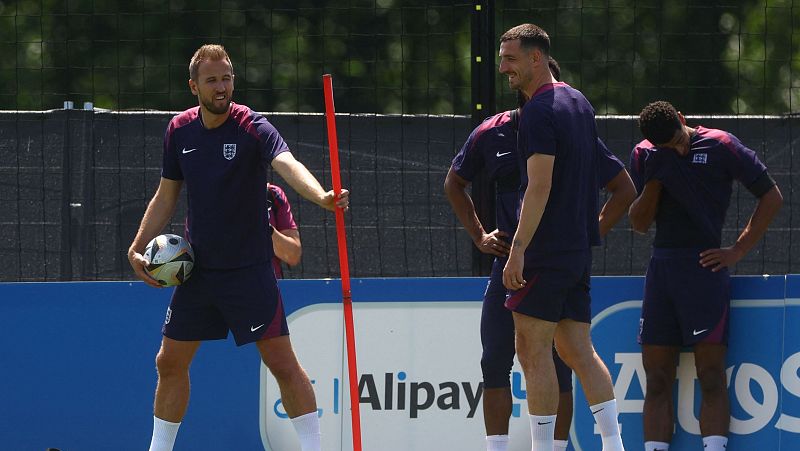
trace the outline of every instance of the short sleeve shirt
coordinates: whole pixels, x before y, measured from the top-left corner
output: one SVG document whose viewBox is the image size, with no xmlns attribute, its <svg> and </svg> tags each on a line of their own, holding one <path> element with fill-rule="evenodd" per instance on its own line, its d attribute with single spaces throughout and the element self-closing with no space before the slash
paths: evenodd
<svg viewBox="0 0 800 451">
<path fill-rule="evenodd" d="M 517 139 L 517 132 L 511 117 L 511 112 L 507 111 L 490 117 L 473 130 L 466 142 L 453 159 L 451 167 L 456 174 L 468 181 L 472 181 L 482 172 L 486 174 L 487 178 L 496 188 L 496 200 L 495 204 L 497 228 L 511 236 L 516 231 L 516 212 L 518 200 L 519 178 L 516 143 Z"/>
<path fill-rule="evenodd" d="M 583 94 L 563 82 L 544 85 L 538 89 L 523 108 L 519 130 L 519 143 L 521 187 L 520 196 L 521 200 L 528 183 L 527 170 L 527 159 L 536 154 L 554 155 L 554 163 L 551 192 L 538 228 L 525 252 L 543 252 L 585 250 L 591 246 L 600 244 L 598 217 L 599 210 L 597 133 L 593 108 Z"/>
<path fill-rule="evenodd" d="M 268 184 L 267 188 L 268 192 L 269 223 L 278 231 L 297 230 L 298 227 L 293 217 L 290 204 L 282 188 L 273 184 Z M 273 257 L 272 262 L 276 277 L 281 279 L 283 276 L 280 258 Z"/>
<path fill-rule="evenodd" d="M 289 150 L 281 135 L 264 117 L 245 106 L 232 103 L 229 118 L 217 128 L 207 129 L 203 126 L 198 107 L 187 110 L 173 118 L 168 125 L 164 141 L 162 177 L 174 180 L 184 180 L 187 190 L 187 201 L 186 235 L 195 253 L 196 263 L 199 267 L 225 269 L 243 267 L 270 261 L 274 253 L 268 232 L 267 191 L 267 169 L 276 156 Z"/>
<path fill-rule="evenodd" d="M 737 180 L 745 186 L 749 186 L 765 172 L 766 168 L 754 151 L 746 147 L 733 135 L 724 131 L 698 126 L 690 141 L 690 148 L 687 156 L 681 156 L 671 149 L 658 148 L 645 139 L 635 147 L 631 155 L 631 174 L 638 191 L 642 191 L 645 183 L 652 177 L 658 178 L 663 186 L 656 216 L 656 236 L 654 242 L 654 247 L 679 248 L 716 248 L 720 246 L 722 230 L 732 191 L 732 181 Z"/>
</svg>

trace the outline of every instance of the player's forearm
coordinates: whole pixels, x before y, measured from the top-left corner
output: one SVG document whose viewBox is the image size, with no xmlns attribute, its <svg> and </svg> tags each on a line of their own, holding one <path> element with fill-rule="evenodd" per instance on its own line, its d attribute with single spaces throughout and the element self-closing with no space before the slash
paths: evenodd
<svg viewBox="0 0 800 451">
<path fill-rule="evenodd" d="M 622 169 L 618 175 L 605 187 L 611 194 L 601 210 L 599 217 L 599 227 L 601 237 L 604 237 L 610 230 L 624 215 L 636 197 L 636 189 L 626 170 Z"/>
<path fill-rule="evenodd" d="M 759 198 L 757 205 L 750 219 L 733 247 L 743 256 L 747 254 L 752 248 L 763 236 L 771 222 L 782 206 L 783 198 L 777 186 L 773 186 L 771 190 Z"/>
<path fill-rule="evenodd" d="M 300 195 L 310 201 L 325 208 L 328 200 L 328 192 L 324 190 L 314 175 L 300 162 L 296 160 L 290 152 L 285 152 L 278 155 L 272 162 L 272 166 L 289 185 Z"/>
<path fill-rule="evenodd" d="M 157 192 L 148 205 L 136 235 L 129 249 L 129 254 L 132 252 L 142 253 L 147 243 L 164 229 L 173 215 L 176 206 L 176 202 L 172 202 L 168 199 L 166 199 Z"/>
<path fill-rule="evenodd" d="M 298 231 L 290 229 L 282 232 L 277 230 L 273 230 L 272 237 L 273 249 L 275 256 L 290 266 L 294 266 L 299 264 L 302 254 L 302 246 L 298 235 L 294 236 Z"/>
<path fill-rule="evenodd" d="M 651 180 L 645 184 L 643 191 L 633 202 L 630 207 L 628 214 L 633 230 L 641 234 L 645 234 L 655 219 L 662 186 L 658 180 Z"/>
<path fill-rule="evenodd" d="M 469 235 L 473 242 L 478 243 L 485 232 L 485 231 L 476 213 L 473 201 L 466 191 L 467 185 L 456 182 L 449 173 L 445 181 L 444 189 L 448 200 L 459 221 L 465 230 Z"/>
<path fill-rule="evenodd" d="M 321 185 L 314 175 L 301 163 L 295 160 L 290 166 L 290 174 L 288 177 L 281 174 L 283 177 L 297 193 L 308 200 L 313 202 L 318 205 L 325 206 L 327 191 L 323 189 Z"/>
</svg>

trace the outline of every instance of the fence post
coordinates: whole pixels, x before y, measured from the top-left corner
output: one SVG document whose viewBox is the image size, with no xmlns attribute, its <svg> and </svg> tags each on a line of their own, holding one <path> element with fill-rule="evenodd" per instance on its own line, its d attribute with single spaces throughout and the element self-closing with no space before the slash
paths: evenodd
<svg viewBox="0 0 800 451">
<path fill-rule="evenodd" d="M 475 127 L 487 117 L 496 113 L 495 78 L 496 70 L 494 56 L 496 52 L 495 45 L 494 0 L 474 0 L 473 5 L 471 31 L 471 95 L 472 101 L 471 108 L 472 126 Z M 482 173 L 472 181 L 472 197 L 478 217 L 487 230 L 492 230 L 496 227 L 495 214 L 495 189 Z M 486 275 L 490 274 L 493 257 L 482 253 L 476 247 L 472 247 L 472 274 L 476 276 Z"/>
</svg>

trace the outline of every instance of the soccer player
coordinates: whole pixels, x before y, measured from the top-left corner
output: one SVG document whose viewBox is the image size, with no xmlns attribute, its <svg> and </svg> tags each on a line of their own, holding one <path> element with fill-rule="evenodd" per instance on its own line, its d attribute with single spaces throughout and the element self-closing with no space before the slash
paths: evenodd
<svg viewBox="0 0 800 451">
<path fill-rule="evenodd" d="M 639 336 L 647 382 L 643 413 L 645 450 L 668 450 L 674 426 L 672 388 L 676 375 L 677 359 L 682 346 L 692 346 L 701 390 L 700 426 L 705 451 L 720 451 L 726 448 L 730 415 L 727 389 L 725 359 L 728 337 L 730 297 L 728 268 L 737 263 L 760 239 L 782 204 L 782 194 L 757 155 L 729 132 L 701 127 L 688 128 L 684 117 L 669 102 L 659 101 L 646 105 L 639 117 L 640 130 L 646 139 L 635 146 L 631 156 L 631 173 L 640 194 L 629 210 L 630 220 L 635 231 L 645 234 L 654 220 L 656 225 L 652 256 L 647 270 Z M 733 180 L 737 180 L 759 200 L 748 223 L 733 246 L 722 247 L 721 233 L 731 195 Z"/>
<path fill-rule="evenodd" d="M 444 188 L 454 212 L 480 251 L 495 256 L 490 279 L 484 296 L 481 320 L 481 338 L 483 349 L 481 364 L 483 375 L 483 409 L 486 432 L 487 451 L 505 451 L 508 446 L 509 417 L 512 411 L 512 397 L 510 389 L 510 376 L 514 354 L 514 326 L 511 312 L 504 305 L 506 290 L 502 282 L 502 271 L 509 248 L 508 239 L 516 228 L 516 213 L 519 200 L 519 170 L 517 158 L 517 133 L 519 109 L 498 114 L 487 119 L 473 131 L 465 144 L 455 157 L 446 179 Z M 636 194 L 634 186 L 623 165 L 598 138 L 600 182 L 611 194 L 601 214 L 600 227 L 602 236 L 624 215 Z M 559 387 L 558 411 L 554 434 L 556 451 L 566 450 L 572 415 L 572 372 L 554 351 L 553 356 Z M 496 193 L 496 217 L 497 229 L 487 233 L 477 216 L 471 197 L 466 190 L 473 179 L 481 170 L 485 172 Z M 550 70 L 556 80 L 560 80 L 560 68 L 552 57 L 549 61 Z M 526 100 L 521 95 L 521 105 Z"/>
<path fill-rule="evenodd" d="M 136 275 L 151 286 L 159 286 L 145 271 L 148 262 L 141 256 L 146 243 L 160 232 L 173 214 L 181 188 L 186 183 L 188 202 L 186 236 L 194 250 L 196 261 L 191 278 L 175 289 L 164 323 L 162 343 L 156 359 L 158 378 L 154 407 L 154 426 L 150 451 L 171 450 L 189 400 L 189 366 L 202 340 L 225 339 L 230 329 L 238 346 L 255 342 L 263 361 L 278 381 L 283 404 L 297 432 L 303 451 L 318 451 L 320 447 L 320 428 L 313 388 L 292 349 L 282 302 L 271 264 L 273 248 L 267 226 L 267 168 L 270 164 L 299 194 L 326 209 L 348 208 L 348 191 L 336 198 L 334 191 L 325 191 L 307 168 L 295 159 L 277 130 L 262 116 L 244 106 L 233 103 L 234 75 L 231 60 L 222 45 L 204 45 L 197 50 L 189 64 L 189 89 L 198 98 L 199 106 L 187 110 L 173 118 L 168 125 L 164 141 L 162 179 L 146 210 L 137 234 L 127 254 Z"/>
<path fill-rule="evenodd" d="M 283 270 L 281 261 L 292 267 L 299 264 L 302 253 L 302 248 L 299 231 L 291 210 L 291 206 L 282 188 L 272 183 L 267 183 L 267 200 L 269 215 L 269 233 L 271 237 L 274 255 L 272 259 L 272 265 L 277 279 L 283 278 Z"/>
<path fill-rule="evenodd" d="M 529 100 L 522 109 L 519 130 L 519 147 L 522 196 L 518 224 L 503 273 L 503 284 L 511 291 L 504 305 L 512 311 L 516 335 L 516 351 L 525 376 L 533 451 L 552 450 L 558 401 L 557 384 L 551 349 L 554 337 L 558 354 L 575 372 L 583 388 L 601 435 L 604 451 L 624 450 L 616 417 L 617 408 L 609 372 L 593 348 L 590 335 L 591 308 L 589 290 L 591 262 L 591 246 L 599 244 L 597 134 L 593 108 L 582 94 L 565 83 L 556 81 L 548 68 L 550 41 L 546 32 L 534 24 L 523 24 L 508 30 L 500 39 L 500 72 L 507 75 L 510 88 L 522 91 Z"/>
</svg>

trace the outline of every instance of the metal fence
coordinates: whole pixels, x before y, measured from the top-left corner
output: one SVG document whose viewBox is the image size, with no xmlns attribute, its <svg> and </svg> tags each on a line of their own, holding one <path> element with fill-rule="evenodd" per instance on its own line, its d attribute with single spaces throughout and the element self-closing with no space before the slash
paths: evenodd
<svg viewBox="0 0 800 451">
<path fill-rule="evenodd" d="M 348 217 L 354 276 L 422 276 L 486 274 L 490 259 L 478 253 L 460 228 L 440 189 L 451 158 L 477 123 L 494 112 L 512 107 L 516 99 L 497 70 L 497 43 L 500 33 L 521 22 L 535 22 L 548 31 L 565 81 L 584 92 L 597 109 L 601 133 L 624 162 L 639 136 L 632 117 L 649 100 L 668 99 L 702 125 L 730 130 L 759 153 L 783 190 L 785 206 L 763 241 L 737 268 L 738 274 L 797 272 L 798 251 L 795 242 L 793 161 L 800 86 L 800 9 L 792 0 L 740 0 L 667 2 L 658 0 L 595 1 L 555 0 L 406 1 L 384 0 L 246 2 L 242 0 L 99 2 L 91 0 L 0 1 L 0 82 L 5 87 L 0 98 L 0 164 L 0 281 L 131 279 L 124 254 L 159 178 L 161 141 L 170 113 L 197 104 L 186 87 L 188 58 L 199 45 L 209 42 L 223 43 L 232 55 L 236 79 L 236 101 L 268 114 L 302 161 L 324 182 L 328 181 L 320 74 L 334 73 L 343 155 L 344 182 L 353 191 L 353 208 Z M 305 244 L 303 263 L 286 274 L 290 277 L 325 277 L 337 274 L 332 218 L 289 193 Z M 595 254 L 595 274 L 640 274 L 643 270 L 650 238 L 632 234 L 624 220 Z M 748 192 L 736 191 L 725 230 L 725 242 L 731 242 L 753 209 Z M 480 217 L 492 225 L 492 190 L 478 177 L 473 194 Z M 60 109 L 65 101 L 102 108 L 89 111 Z M 171 230 L 181 231 L 182 204 Z"/>
<path fill-rule="evenodd" d="M 163 112 L 131 113 L 61 110 L 46 112 L 17 112 L 0 114 L 0 262 L 0 281 L 83 280 L 133 279 L 125 255 L 146 206 L 159 182 L 163 133 L 172 113 Z M 469 116 L 401 116 L 341 114 L 338 119 L 344 185 L 352 190 L 352 207 L 347 216 L 352 274 L 358 277 L 417 276 L 472 276 L 475 267 L 472 244 L 455 219 L 441 188 L 452 156 L 472 128 Z M 797 145 L 800 117 L 690 117 L 690 122 L 730 130 L 758 152 L 784 193 L 787 202 L 763 240 L 736 268 L 739 274 L 800 272 L 800 249 L 798 219 L 794 217 L 793 151 Z M 333 216 L 299 198 L 290 188 L 288 194 L 301 231 L 304 253 L 301 265 L 286 272 L 288 277 L 312 278 L 336 276 L 338 267 Z M 267 114 L 295 153 L 324 184 L 330 184 L 324 120 L 319 114 Z M 641 274 L 645 269 L 652 237 L 633 234 L 625 219 L 608 236 L 603 246 L 595 250 L 594 274 Z M 640 139 L 634 118 L 623 116 L 598 118 L 600 134 L 624 162 L 632 146 Z M 748 191 L 736 187 L 724 231 L 724 243 L 733 243 L 752 212 L 755 203 Z M 182 234 L 185 208 L 183 198 L 170 229 Z"/>
</svg>

